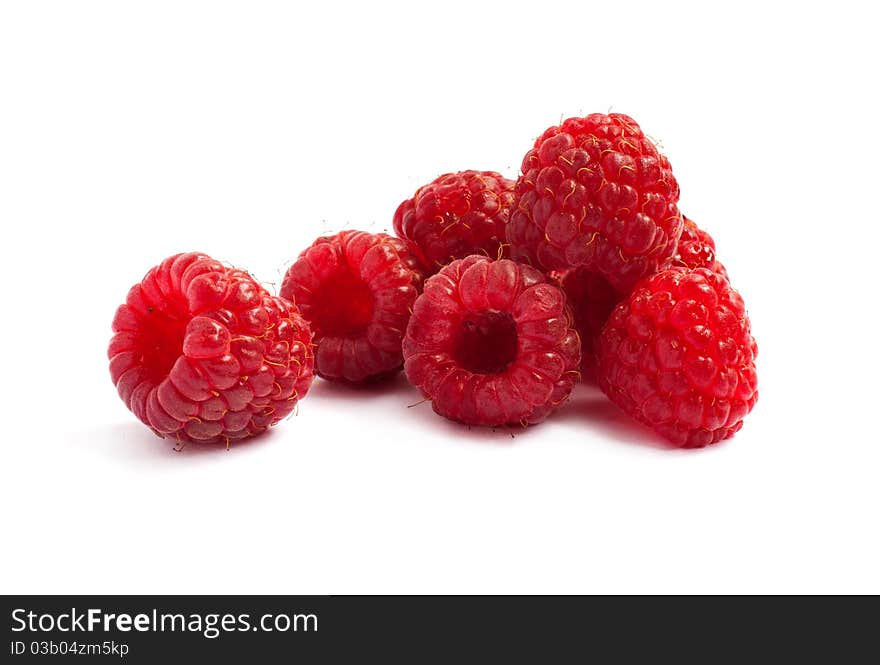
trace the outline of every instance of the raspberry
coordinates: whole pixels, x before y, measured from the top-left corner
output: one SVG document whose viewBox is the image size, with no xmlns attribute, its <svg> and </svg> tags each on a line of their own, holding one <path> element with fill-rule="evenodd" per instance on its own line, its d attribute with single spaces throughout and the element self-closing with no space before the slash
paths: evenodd
<svg viewBox="0 0 880 665">
<path fill-rule="evenodd" d="M 570 118 L 544 132 L 523 159 L 522 174 L 515 184 L 515 205 L 506 230 L 512 258 L 528 262 L 545 270 L 564 270 L 582 265 L 604 276 L 613 287 L 624 293 L 629 292 L 636 281 L 667 266 L 674 255 L 683 224 L 677 206 L 679 188 L 669 163 L 631 118 L 622 114 L 593 114 L 583 118 Z"/>
<path fill-rule="evenodd" d="M 743 419 L 753 407 L 758 397 L 755 361 L 757 351 L 742 298 L 723 277 L 707 269 L 670 268 L 642 281 L 628 298 L 616 307 L 600 335 L 597 345 L 597 376 L 600 387 L 622 410 L 651 427 L 676 445 L 683 447 L 700 447 L 728 438 L 741 428 Z"/>
<path fill-rule="evenodd" d="M 432 402 L 434 410 L 442 416 L 471 425 L 494 426 L 506 424 L 528 425 L 540 422 L 567 399 L 578 376 L 580 345 L 576 331 L 572 328 L 563 293 L 535 269 L 504 259 L 496 261 L 480 256 L 471 256 L 451 263 L 427 280 L 424 292 L 416 302 L 403 345 L 407 378 Z"/>
<path fill-rule="evenodd" d="M 582 369 L 587 370 L 595 366 L 594 343 L 615 306 L 620 302 L 623 296 L 612 287 L 604 277 L 583 267 L 577 267 L 556 278 L 566 296 L 567 301 L 572 313 L 575 326 L 580 336 L 582 348 Z"/>
<path fill-rule="evenodd" d="M 149 271 L 141 282 L 131 288 L 124 304 L 117 309 L 112 326 L 114 334 L 108 349 L 111 377 L 128 409 L 160 436 L 172 436 L 181 442 L 227 443 L 262 432 L 292 412 L 296 404 L 308 391 L 313 377 L 309 327 L 290 303 L 271 295 L 244 271 L 228 268 L 204 254 L 192 253 L 174 255 Z"/>
<path fill-rule="evenodd" d="M 401 341 L 423 278 L 421 265 L 401 240 L 386 235 L 354 231 L 344 231 L 334 236 L 318 238 L 287 271 L 281 289 L 282 296 L 296 302 L 305 319 L 310 322 L 314 335 L 316 373 L 326 379 L 360 383 L 378 380 L 400 371 L 402 364 Z"/>
<path fill-rule="evenodd" d="M 475 254 L 484 254 L 492 258 L 501 258 L 504 249 L 505 229 L 512 208 L 514 183 L 494 171 L 467 171 L 445 174 L 417 190 L 413 197 L 401 203 L 394 215 L 394 229 L 398 236 L 416 245 L 434 272 L 451 261 Z"/>
<path fill-rule="evenodd" d="M 701 229 L 689 218 L 683 217 L 684 226 L 678 244 L 678 249 L 672 263 L 673 265 L 692 269 L 699 268 L 706 268 L 718 273 L 729 280 L 726 268 L 716 259 L 716 247 L 713 238 L 705 231 Z"/>
</svg>

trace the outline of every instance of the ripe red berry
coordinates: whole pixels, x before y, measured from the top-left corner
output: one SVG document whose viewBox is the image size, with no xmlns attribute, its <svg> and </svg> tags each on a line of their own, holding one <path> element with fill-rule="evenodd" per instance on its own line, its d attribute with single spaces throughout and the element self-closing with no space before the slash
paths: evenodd
<svg viewBox="0 0 880 665">
<path fill-rule="evenodd" d="M 413 197 L 401 203 L 394 215 L 394 229 L 398 236 L 416 245 L 424 257 L 432 273 L 453 260 L 476 254 L 483 254 L 493 258 L 501 258 L 505 242 L 505 231 L 513 201 L 514 183 L 494 171 L 467 171 L 445 174 L 417 190 Z"/>
<path fill-rule="evenodd" d="M 691 269 L 706 268 L 728 278 L 727 272 L 723 265 L 716 259 L 716 247 L 713 238 L 705 231 L 701 229 L 689 218 L 683 217 L 684 224 L 682 234 L 679 240 L 677 252 L 672 262 L 673 266 L 685 267 Z"/>
<path fill-rule="evenodd" d="M 604 392 L 624 411 L 657 431 L 674 444 L 684 447 L 701 447 L 729 437 L 741 428 L 743 419 L 753 407 L 758 397 L 755 363 L 757 349 L 742 299 L 725 278 L 707 269 L 670 268 L 640 282 L 630 296 L 615 308 L 598 339 L 597 348 L 597 379 Z"/>
<path fill-rule="evenodd" d="M 629 116 L 616 114 L 593 114 L 583 118 L 570 118 L 544 132 L 523 159 L 522 174 L 516 182 L 514 207 L 506 230 L 512 258 L 528 262 L 545 270 L 561 271 L 580 266 L 601 274 L 616 289 L 625 293 L 641 278 L 667 266 L 674 255 L 683 224 L 677 206 L 679 188 L 668 161 Z"/>
<path fill-rule="evenodd" d="M 170 436 L 181 442 L 227 443 L 257 434 L 290 414 L 309 388 L 313 377 L 309 327 L 289 302 L 271 295 L 246 272 L 225 266 L 203 254 L 191 253 L 172 256 L 150 270 L 141 282 L 133 286 L 113 319 L 113 336 L 108 349 L 111 377 L 128 409 L 160 436 Z"/>
<path fill-rule="evenodd" d="M 294 301 L 312 328 L 314 335 L 316 373 L 327 379 L 359 383 L 377 380 L 399 371 L 402 365 L 401 341 L 423 278 L 421 264 L 399 239 L 385 235 L 354 231 L 344 231 L 334 236 L 318 238 L 287 271 L 281 289 L 281 296 Z"/>
<path fill-rule="evenodd" d="M 451 263 L 426 281 L 425 290 L 416 302 L 403 345 L 407 378 L 432 402 L 434 410 L 442 416 L 471 425 L 494 426 L 506 424 L 526 425 L 540 422 L 567 399 L 578 376 L 580 345 L 561 291 L 536 270 L 509 260 L 493 261 L 483 256 L 471 256 Z"/>
<path fill-rule="evenodd" d="M 557 279 L 566 296 L 582 346 L 582 369 L 589 370 L 595 366 L 595 357 L 594 348 L 595 340 L 616 305 L 622 300 L 623 296 L 610 285 L 604 277 L 583 267 L 569 270 Z"/>
</svg>

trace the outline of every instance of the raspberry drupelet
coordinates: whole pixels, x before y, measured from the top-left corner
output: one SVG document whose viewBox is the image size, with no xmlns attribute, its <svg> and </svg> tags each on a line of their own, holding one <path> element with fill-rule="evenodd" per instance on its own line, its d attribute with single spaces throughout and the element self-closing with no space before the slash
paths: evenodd
<svg viewBox="0 0 880 665">
<path fill-rule="evenodd" d="M 505 259 L 494 261 L 482 256 L 472 256 L 452 262 L 426 281 L 424 292 L 416 302 L 403 345 L 407 378 L 431 401 L 437 414 L 469 425 L 494 426 L 509 424 L 523 426 L 540 422 L 566 401 L 579 376 L 580 342 L 572 324 L 563 293 L 537 270 Z"/>
<path fill-rule="evenodd" d="M 689 218 L 683 216 L 683 230 L 678 244 L 678 248 L 672 262 L 672 266 L 684 267 L 692 269 L 701 268 L 707 268 L 729 279 L 726 269 L 717 259 L 714 239 L 704 230 L 700 228 Z"/>
<path fill-rule="evenodd" d="M 282 296 L 295 302 L 314 332 L 315 370 L 322 378 L 358 384 L 380 380 L 399 371 L 402 365 L 401 341 L 423 279 L 423 268 L 419 260 L 399 239 L 383 234 L 374 234 L 358 231 L 344 231 L 332 236 L 319 238 L 303 252 L 286 273 L 280 292 Z"/>
<path fill-rule="evenodd" d="M 681 216 L 677 207 L 679 188 L 668 161 L 644 134 L 636 122 L 626 115 L 614 113 L 567 119 L 561 125 L 548 128 L 537 140 L 522 162 L 522 174 L 516 182 L 514 207 L 506 230 L 512 257 L 548 271 L 562 271 L 581 266 L 600 274 L 618 291 L 627 294 L 638 280 L 668 266 L 675 253 L 682 226 Z"/>
<path fill-rule="evenodd" d="M 226 443 L 258 434 L 291 413 L 310 387 L 313 375 L 309 327 L 290 303 L 270 294 L 245 271 L 227 267 L 204 254 L 188 253 L 172 256 L 153 268 L 129 292 L 125 303 L 118 308 L 112 326 L 114 334 L 108 349 L 111 377 L 127 407 L 158 435 L 182 442 Z"/>
<path fill-rule="evenodd" d="M 597 379 L 601 388 L 623 411 L 654 429 L 674 444 L 681 447 L 702 447 L 730 437 L 742 427 L 743 419 L 752 409 L 758 397 L 755 363 L 757 348 L 742 299 L 723 276 L 707 269 L 670 268 L 642 281 L 627 299 L 615 308 L 598 339 L 597 346 Z"/>
<path fill-rule="evenodd" d="M 417 246 L 432 273 L 453 260 L 476 254 L 483 254 L 491 258 L 501 258 L 505 253 L 505 230 L 513 203 L 514 182 L 493 171 L 468 170 L 442 175 L 417 190 L 413 197 L 401 203 L 395 213 L 393 221 L 396 234 Z"/>
</svg>

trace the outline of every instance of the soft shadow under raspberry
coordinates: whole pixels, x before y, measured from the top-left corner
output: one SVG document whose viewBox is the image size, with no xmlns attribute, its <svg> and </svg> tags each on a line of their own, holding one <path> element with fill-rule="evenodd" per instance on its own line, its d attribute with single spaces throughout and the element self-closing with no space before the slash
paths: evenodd
<svg viewBox="0 0 880 665">
<path fill-rule="evenodd" d="M 71 437 L 73 445 L 127 463 L 160 462 L 165 459 L 180 464 L 181 458 L 204 459 L 225 454 L 235 454 L 260 447 L 276 435 L 275 428 L 270 428 L 265 432 L 244 440 L 230 442 L 229 450 L 224 444 L 199 444 L 188 442 L 182 445 L 173 437 L 160 438 L 140 422 L 130 422 L 96 426 L 91 429 L 72 433 Z"/>
<path fill-rule="evenodd" d="M 470 426 L 454 422 L 436 414 L 433 410 L 430 401 L 424 399 L 417 389 L 410 384 L 404 374 L 400 372 L 381 381 L 364 384 L 349 384 L 344 382 L 316 379 L 306 399 L 311 400 L 326 400 L 335 404 L 350 404 L 354 406 L 363 406 L 365 400 L 382 400 L 388 403 L 380 405 L 382 409 L 396 409 L 391 419 L 409 423 L 421 429 L 430 429 L 435 432 L 441 432 L 451 440 L 486 441 L 500 445 L 509 445 L 526 432 L 530 433 L 540 425 L 526 428 L 515 426 L 501 426 L 493 428 Z"/>
<path fill-rule="evenodd" d="M 309 391 L 307 398 L 320 398 L 345 399 L 349 398 L 357 400 L 374 396 L 384 396 L 397 393 L 403 393 L 414 390 L 408 382 L 402 372 L 396 372 L 365 382 L 355 383 L 339 380 L 329 380 L 317 376 Z"/>
<path fill-rule="evenodd" d="M 671 444 L 647 427 L 629 417 L 607 398 L 597 386 L 581 383 L 575 388 L 569 403 L 559 410 L 555 417 L 557 422 L 569 422 L 581 428 L 583 438 L 589 438 L 591 433 L 599 433 L 608 438 L 621 443 L 668 451 L 677 451 L 682 450 Z"/>
<path fill-rule="evenodd" d="M 407 405 L 408 409 L 406 417 L 417 423 L 419 427 L 430 427 L 437 431 L 442 432 L 451 439 L 465 439 L 482 443 L 486 442 L 497 445 L 506 447 L 514 444 L 523 437 L 531 434 L 542 426 L 540 423 L 526 427 L 515 425 L 506 425 L 493 427 L 471 426 L 450 420 L 435 413 L 429 401 L 423 400 Z"/>
</svg>

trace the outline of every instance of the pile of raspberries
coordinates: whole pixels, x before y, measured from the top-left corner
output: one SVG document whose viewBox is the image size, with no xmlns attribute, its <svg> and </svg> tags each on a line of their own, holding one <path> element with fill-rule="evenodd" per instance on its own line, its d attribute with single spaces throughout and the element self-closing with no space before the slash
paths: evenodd
<svg viewBox="0 0 880 665">
<path fill-rule="evenodd" d="M 703 447 L 734 435 L 757 400 L 756 348 L 745 306 L 716 255 L 713 238 L 678 211 L 679 188 L 669 162 L 631 117 L 614 113 L 571 118 L 546 130 L 525 155 L 518 180 L 512 181 L 495 172 L 467 171 L 442 175 L 399 205 L 392 220 L 397 237 L 351 230 L 315 240 L 286 271 L 279 297 L 272 295 L 249 274 L 198 253 L 176 254 L 150 270 L 116 311 L 109 351 L 111 377 L 127 407 L 158 435 L 186 442 L 228 443 L 260 433 L 291 413 L 309 389 L 313 376 L 358 385 L 376 383 L 402 370 L 441 416 L 472 426 L 524 426 L 539 423 L 563 406 L 581 377 L 594 381 L 619 408 L 679 447 Z"/>
</svg>

